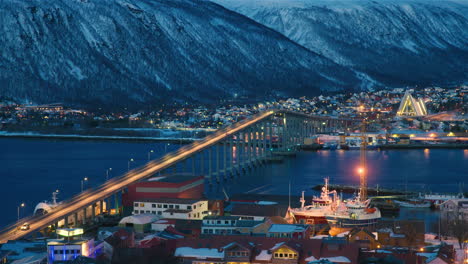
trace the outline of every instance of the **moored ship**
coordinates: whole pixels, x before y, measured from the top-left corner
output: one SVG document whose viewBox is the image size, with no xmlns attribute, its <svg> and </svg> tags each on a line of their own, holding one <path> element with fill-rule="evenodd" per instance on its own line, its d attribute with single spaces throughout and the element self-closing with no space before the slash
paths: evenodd
<svg viewBox="0 0 468 264">
<path fill-rule="evenodd" d="M 370 201 L 367 197 L 367 177 L 366 154 L 366 144 L 367 146 L 366 138 L 364 134 L 365 126 L 364 122 L 361 132 L 362 132 L 360 159 L 360 167 L 357 169 L 360 177 L 360 187 L 358 195 L 354 199 L 342 202 L 335 210 L 328 212 L 325 216 L 327 221 L 331 228 L 330 234 L 335 233 L 333 229 L 340 230 L 349 230 L 356 227 L 373 227 L 380 220 L 381 216 L 380 210 L 378 208 L 370 207 Z"/>
<path fill-rule="evenodd" d="M 370 200 L 363 201 L 359 195 L 352 200 L 343 202 L 336 210 L 326 215 L 327 221 L 331 228 L 350 229 L 357 227 L 368 227 L 373 226 L 380 220 L 381 216 L 379 208 L 369 207 Z"/>
<path fill-rule="evenodd" d="M 293 217 L 294 222 L 298 223 L 307 224 L 326 224 L 327 222 L 325 214 L 335 210 L 338 202 L 337 195 L 337 191 L 329 191 L 328 184 L 328 180 L 329 179 L 325 178 L 325 184 L 322 188 L 321 193 L 319 197 L 315 196 L 313 198 L 311 204 L 306 206 L 305 204 L 304 191 L 300 199 L 301 207 L 299 208 L 288 208 L 288 215 Z M 330 196 L 333 195 L 333 197 Z"/>
</svg>

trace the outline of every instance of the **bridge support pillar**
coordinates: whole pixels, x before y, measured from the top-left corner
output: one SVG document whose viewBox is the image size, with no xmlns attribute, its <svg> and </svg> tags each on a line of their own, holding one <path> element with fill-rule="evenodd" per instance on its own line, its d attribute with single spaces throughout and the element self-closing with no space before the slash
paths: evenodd
<svg viewBox="0 0 468 264">
<path fill-rule="evenodd" d="M 83 215 L 82 224 L 85 225 L 86 224 L 87 216 L 87 211 L 86 213 L 87 209 L 86 206 L 83 210 Z"/>
<path fill-rule="evenodd" d="M 92 208 L 92 212 L 91 217 L 92 217 L 92 221 L 94 221 L 96 214 L 96 205 L 94 202 L 91 207 Z"/>
<path fill-rule="evenodd" d="M 102 215 L 104 212 L 104 201 L 102 200 L 100 200 L 100 214 Z"/>
<path fill-rule="evenodd" d="M 78 213 L 76 213 L 78 212 L 74 213 L 74 227 L 78 227 Z"/>
<path fill-rule="evenodd" d="M 64 219 L 64 227 L 67 228 L 69 227 L 68 221 L 69 223 L 68 219 L 69 220 L 67 215 Z"/>
</svg>

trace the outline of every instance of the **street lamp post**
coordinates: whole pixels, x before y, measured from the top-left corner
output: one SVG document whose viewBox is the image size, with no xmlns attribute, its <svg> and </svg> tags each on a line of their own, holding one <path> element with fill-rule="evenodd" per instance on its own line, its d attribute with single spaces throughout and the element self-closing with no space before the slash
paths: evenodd
<svg viewBox="0 0 468 264">
<path fill-rule="evenodd" d="M 135 161 L 134 160 L 132 157 L 128 162 L 128 171 L 130 171 L 130 166 L 131 162 Z"/>
<path fill-rule="evenodd" d="M 112 171 L 112 168 L 108 168 L 107 170 L 106 168 L 106 182 L 109 178 L 109 172 Z"/>
<path fill-rule="evenodd" d="M 81 182 L 81 192 L 83 192 L 84 188 L 84 183 L 88 181 L 88 177 L 86 177 L 82 179 Z"/>
<path fill-rule="evenodd" d="M 151 155 L 154 151 L 155 150 L 150 150 L 148 153 L 148 161 L 152 160 L 151 159 Z"/>
<path fill-rule="evenodd" d="M 17 222 L 19 222 L 20 216 L 20 209 L 25 207 L 25 203 L 21 203 L 17 208 Z"/>
</svg>

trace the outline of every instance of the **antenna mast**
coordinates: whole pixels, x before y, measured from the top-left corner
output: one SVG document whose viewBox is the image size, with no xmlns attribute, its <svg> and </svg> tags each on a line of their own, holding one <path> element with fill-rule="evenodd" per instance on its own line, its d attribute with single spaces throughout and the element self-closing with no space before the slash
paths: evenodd
<svg viewBox="0 0 468 264">
<path fill-rule="evenodd" d="M 360 197 L 362 202 L 366 201 L 367 199 L 367 168 L 366 153 L 367 139 L 365 134 L 366 130 L 366 123 L 365 118 L 362 122 L 361 127 L 361 136 L 360 157 L 360 170 L 359 168 L 360 176 Z"/>
</svg>

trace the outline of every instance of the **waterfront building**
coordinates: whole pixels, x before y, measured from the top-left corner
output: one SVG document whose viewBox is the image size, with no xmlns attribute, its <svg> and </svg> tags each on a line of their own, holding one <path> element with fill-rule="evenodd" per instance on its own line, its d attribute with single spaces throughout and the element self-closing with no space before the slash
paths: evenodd
<svg viewBox="0 0 468 264">
<path fill-rule="evenodd" d="M 424 101 L 421 99 L 417 99 L 413 97 L 409 91 L 406 91 L 401 101 L 399 108 L 397 112 L 397 116 L 426 116 L 427 114 L 427 110 Z"/>
<path fill-rule="evenodd" d="M 153 214 L 159 216 L 159 218 L 168 219 L 197 219 L 201 220 L 210 213 L 208 206 L 208 201 L 206 200 L 180 199 L 178 198 L 160 198 L 156 199 L 152 199 L 138 200 L 134 202 L 133 207 L 133 214 Z"/>
<path fill-rule="evenodd" d="M 188 174 L 176 174 L 174 175 L 167 175 L 151 178 L 146 181 L 139 182 L 131 185 L 128 188 L 128 192 L 124 193 L 122 197 L 122 202 L 124 207 L 132 207 L 133 203 L 138 200 L 146 199 L 169 198 L 198 199 L 203 198 L 204 186 L 204 176 L 196 176 Z"/>
<path fill-rule="evenodd" d="M 441 204 L 440 207 L 441 217 L 443 222 L 450 221 L 452 221 L 457 218 L 462 219 L 468 223 L 468 198 L 464 198 L 466 199 L 455 199 L 449 200 Z"/>
<path fill-rule="evenodd" d="M 238 235 L 242 234 L 247 235 L 260 235 L 265 236 L 269 226 L 270 226 L 270 222 L 265 220 L 246 220 L 241 217 L 237 216 L 208 216 L 203 219 L 202 224 L 202 228 L 201 233 L 204 235 Z"/>
<path fill-rule="evenodd" d="M 257 220 L 262 220 L 266 217 L 285 216 L 287 211 L 287 207 L 276 204 L 270 204 L 252 203 L 232 202 L 231 204 L 225 207 L 224 211 L 226 215 L 239 216 L 244 219 Z"/>
</svg>

